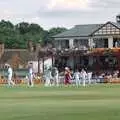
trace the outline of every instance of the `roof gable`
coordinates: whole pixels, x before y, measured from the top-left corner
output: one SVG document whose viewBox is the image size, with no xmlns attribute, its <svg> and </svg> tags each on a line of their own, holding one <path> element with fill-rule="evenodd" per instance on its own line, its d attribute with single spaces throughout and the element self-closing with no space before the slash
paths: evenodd
<svg viewBox="0 0 120 120">
<path fill-rule="evenodd" d="M 92 33 L 92 35 L 96 35 L 94 36 L 101 35 L 120 35 L 120 25 L 118 23 L 108 22 L 107 23 L 103 25 Z"/>
</svg>

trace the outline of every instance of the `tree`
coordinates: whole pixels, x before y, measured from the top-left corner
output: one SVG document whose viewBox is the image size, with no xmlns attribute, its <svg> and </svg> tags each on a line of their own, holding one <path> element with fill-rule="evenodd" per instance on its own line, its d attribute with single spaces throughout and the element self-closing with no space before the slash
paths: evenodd
<svg viewBox="0 0 120 120">
<path fill-rule="evenodd" d="M 0 33 L 1 43 L 2 41 L 5 45 L 5 47 L 13 48 L 12 47 L 14 42 L 17 42 L 14 40 L 16 40 L 15 36 L 16 34 L 16 30 L 15 32 L 14 25 L 9 21 L 7 21 L 1 20 L 0 25 Z"/>
<path fill-rule="evenodd" d="M 20 23 L 15 26 L 16 27 L 16 31 L 17 30 L 21 33 L 19 34 L 24 34 L 28 32 L 29 30 L 29 23 L 25 22 L 22 22 Z"/>
<path fill-rule="evenodd" d="M 29 25 L 29 32 L 33 33 L 34 34 L 39 33 L 43 31 L 44 31 L 43 28 L 38 25 L 38 24 L 33 23 Z"/>
<path fill-rule="evenodd" d="M 20 41 L 22 42 L 20 43 L 25 43 L 26 44 L 28 40 L 31 40 L 35 43 L 39 43 L 37 42 L 42 43 L 44 40 L 44 31 L 45 33 L 44 29 L 37 24 L 33 23 L 32 24 L 21 22 L 23 23 L 18 23 L 20 24 L 16 25 L 16 28 L 19 34 L 22 38 Z"/>
<path fill-rule="evenodd" d="M 28 40 L 32 40 L 35 44 L 38 43 L 43 44 L 41 45 L 46 45 L 49 41 L 50 43 L 52 42 L 52 38 L 51 37 L 57 34 L 65 31 L 66 30 L 68 29 L 64 28 L 59 28 L 61 27 L 52 28 L 48 31 L 43 29 L 40 25 L 33 23 L 30 24 L 26 22 L 22 22 L 17 24 L 18 25 L 14 25 L 9 21 L 1 20 L 0 23 L 0 42 L 3 42 L 4 43 L 6 48 L 27 48 L 27 44 Z"/>
<path fill-rule="evenodd" d="M 0 28 L 7 29 L 13 29 L 14 27 L 14 25 L 9 21 L 1 20 L 0 24 Z"/>
</svg>

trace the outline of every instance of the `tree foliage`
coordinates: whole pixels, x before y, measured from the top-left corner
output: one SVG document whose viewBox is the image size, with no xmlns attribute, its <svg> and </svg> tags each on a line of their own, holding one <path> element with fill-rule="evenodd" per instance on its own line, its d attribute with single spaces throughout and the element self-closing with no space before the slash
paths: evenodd
<svg viewBox="0 0 120 120">
<path fill-rule="evenodd" d="M 56 28 L 52 28 L 49 30 L 48 31 L 43 29 L 40 25 L 33 23 L 30 24 L 26 22 L 22 22 L 17 24 L 18 25 L 15 25 L 9 21 L 1 20 L 0 23 L 0 41 L 4 43 L 6 48 L 26 48 L 27 46 L 27 44 L 28 40 L 32 40 L 34 43 L 38 43 L 38 42 L 42 44 L 46 44 L 49 40 L 50 43 L 52 39 L 51 38 L 52 36 L 62 32 L 66 30 L 66 28 L 62 28 L 58 27 Z"/>
</svg>

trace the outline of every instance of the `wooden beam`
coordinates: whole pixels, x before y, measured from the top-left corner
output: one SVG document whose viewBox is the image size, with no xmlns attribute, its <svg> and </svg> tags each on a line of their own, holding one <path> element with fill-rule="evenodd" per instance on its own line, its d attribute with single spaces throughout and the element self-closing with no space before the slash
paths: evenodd
<svg viewBox="0 0 120 120">
<path fill-rule="evenodd" d="M 42 63 L 43 67 L 42 65 L 43 71 L 44 74 L 44 56 L 42 59 L 43 65 Z"/>
<path fill-rule="evenodd" d="M 40 74 L 40 58 L 38 56 L 38 74 Z"/>
</svg>

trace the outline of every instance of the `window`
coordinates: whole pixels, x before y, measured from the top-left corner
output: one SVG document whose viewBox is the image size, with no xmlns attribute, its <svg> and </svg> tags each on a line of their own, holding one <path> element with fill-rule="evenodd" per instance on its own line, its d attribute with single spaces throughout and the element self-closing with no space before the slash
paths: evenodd
<svg viewBox="0 0 120 120">
<path fill-rule="evenodd" d="M 104 43 L 104 48 L 108 48 L 108 39 L 103 39 Z"/>
</svg>

